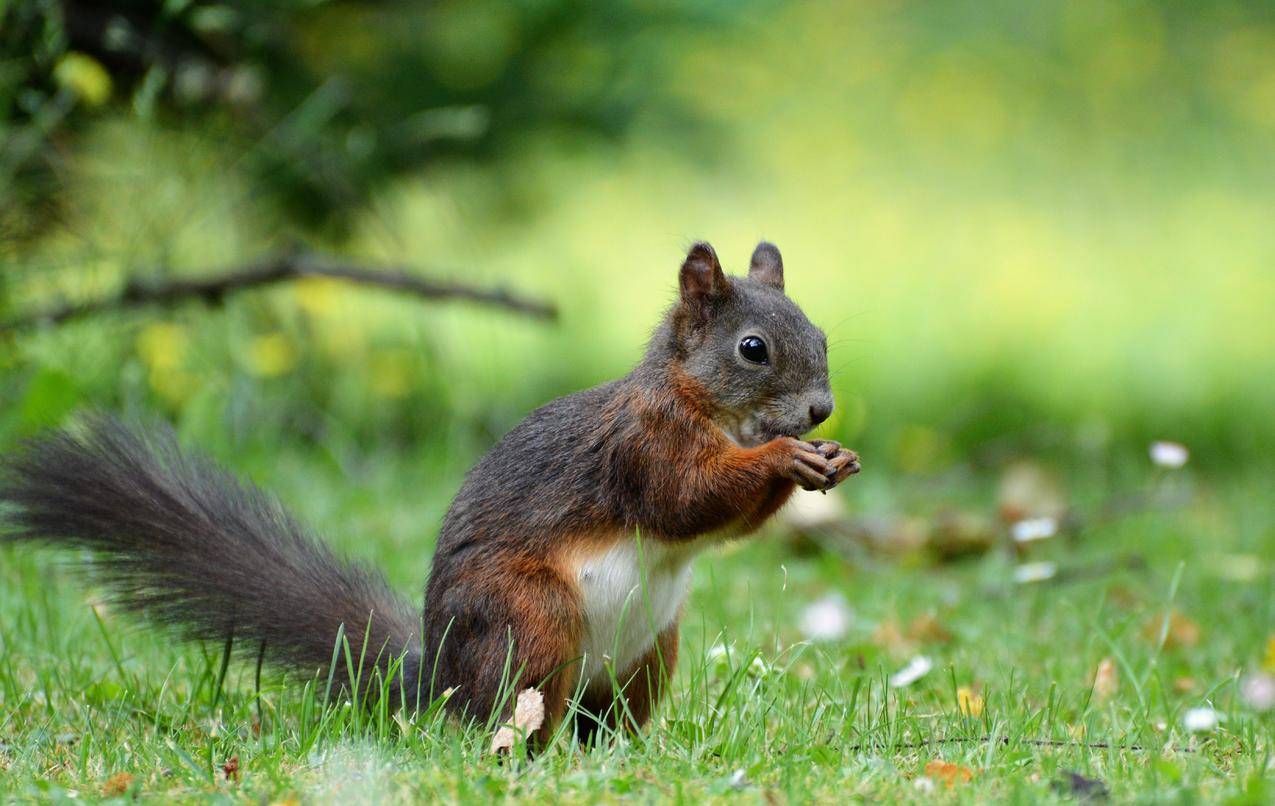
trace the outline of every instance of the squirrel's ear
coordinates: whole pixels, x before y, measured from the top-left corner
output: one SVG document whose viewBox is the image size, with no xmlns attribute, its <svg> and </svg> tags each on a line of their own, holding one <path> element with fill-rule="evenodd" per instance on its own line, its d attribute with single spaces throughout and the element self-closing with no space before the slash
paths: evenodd
<svg viewBox="0 0 1275 806">
<path fill-rule="evenodd" d="M 680 290 L 682 301 L 692 307 L 701 308 L 709 301 L 726 293 L 727 289 L 727 281 L 715 251 L 707 242 L 697 242 L 691 248 L 680 270 Z"/>
<path fill-rule="evenodd" d="M 780 291 L 784 290 L 783 264 L 781 254 L 775 245 L 766 241 L 762 241 L 757 245 L 751 258 L 750 265 L 749 277 L 775 287 Z"/>
</svg>

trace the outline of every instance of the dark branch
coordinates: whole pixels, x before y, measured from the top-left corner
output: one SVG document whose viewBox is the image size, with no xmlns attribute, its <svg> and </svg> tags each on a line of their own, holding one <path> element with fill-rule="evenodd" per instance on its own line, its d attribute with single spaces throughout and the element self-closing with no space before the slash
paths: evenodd
<svg viewBox="0 0 1275 806">
<path fill-rule="evenodd" d="M 188 299 L 198 299 L 215 306 L 231 293 L 302 278 L 325 277 L 394 291 L 430 300 L 459 300 L 494 306 L 535 318 L 553 320 L 557 314 L 555 306 L 547 302 L 522 296 L 501 288 L 483 288 L 450 281 L 426 278 L 402 268 L 367 268 L 303 254 L 282 256 L 210 276 L 156 281 L 130 280 L 116 296 L 89 302 L 64 305 L 0 323 L 0 331 L 24 329 L 43 324 L 57 324 L 102 312 L 126 310 L 151 305 L 172 305 Z"/>
</svg>

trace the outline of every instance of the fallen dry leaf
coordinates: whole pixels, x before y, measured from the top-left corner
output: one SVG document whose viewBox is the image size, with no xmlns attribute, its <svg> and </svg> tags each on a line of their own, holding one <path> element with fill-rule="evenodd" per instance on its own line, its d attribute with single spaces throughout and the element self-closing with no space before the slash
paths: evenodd
<svg viewBox="0 0 1275 806">
<path fill-rule="evenodd" d="M 512 749 L 519 735 L 525 738 L 542 726 L 545 716 L 543 696 L 539 691 L 533 688 L 528 688 L 518 695 L 515 705 L 512 724 L 502 725 L 493 738 L 491 753 L 498 753 Z"/>
<path fill-rule="evenodd" d="M 1175 692 L 1183 694 L 1194 692 L 1197 687 L 1196 681 L 1190 677 L 1178 677 L 1173 682 L 1173 687 Z"/>
<path fill-rule="evenodd" d="M 238 756 L 234 755 L 222 765 L 223 773 L 227 781 L 238 781 L 240 777 L 240 766 Z"/>
<path fill-rule="evenodd" d="M 1041 466 L 1031 462 L 1019 462 L 1008 467 L 1000 479 L 998 494 L 998 507 L 1002 518 L 1006 523 L 1011 524 L 1030 518 L 1051 518 L 1058 522 L 1066 513 L 1066 496 L 1056 476 Z"/>
<path fill-rule="evenodd" d="M 913 619 L 905 631 L 894 617 L 885 618 L 872 633 L 871 642 L 897 658 L 911 656 L 920 645 L 930 643 L 946 643 L 951 641 L 953 636 L 933 614 L 922 614 Z"/>
<path fill-rule="evenodd" d="M 993 548 L 997 541 L 999 534 L 992 519 L 980 513 L 964 512 L 944 512 L 937 517 L 932 528 L 929 542 L 930 546 L 941 560 L 952 560 L 985 553 Z"/>
<path fill-rule="evenodd" d="M 897 621 L 893 618 L 887 618 L 880 623 L 871 636 L 872 643 L 877 646 L 896 656 L 901 656 L 909 654 L 913 648 L 911 642 L 904 637 Z"/>
<path fill-rule="evenodd" d="M 976 693 L 970 687 L 958 687 L 957 694 L 958 708 L 963 715 L 974 717 L 978 717 L 982 714 L 984 706 L 984 701 L 980 694 Z"/>
<path fill-rule="evenodd" d="M 1130 610 L 1140 607 L 1142 603 L 1141 597 L 1134 591 L 1128 587 L 1123 585 L 1114 585 L 1108 589 L 1107 596 L 1109 600 L 1112 604 L 1125 610 Z"/>
<path fill-rule="evenodd" d="M 1099 701 L 1107 701 L 1119 691 L 1119 680 L 1117 668 L 1113 659 L 1105 656 L 1099 663 L 1094 673 L 1092 683 L 1094 695 Z"/>
<path fill-rule="evenodd" d="M 960 784 L 967 783 L 973 779 L 974 773 L 971 769 L 955 764 L 936 759 L 927 763 L 924 770 L 925 776 L 936 781 L 940 781 L 950 788 Z"/>
<path fill-rule="evenodd" d="M 1160 642 L 1162 633 L 1164 636 L 1164 645 L 1166 649 L 1188 648 L 1196 646 L 1199 642 L 1201 633 L 1200 627 L 1195 621 L 1178 611 L 1172 610 L 1167 615 L 1167 626 L 1165 614 L 1160 614 L 1148 621 L 1143 630 L 1143 637 L 1155 644 Z"/>
<path fill-rule="evenodd" d="M 908 637 L 914 641 L 921 643 L 946 643 L 952 640 L 952 635 L 933 614 L 923 614 L 914 619 L 908 627 Z"/>
<path fill-rule="evenodd" d="M 131 774 L 124 772 L 120 772 L 107 779 L 102 788 L 102 796 L 105 798 L 117 797 L 125 794 L 131 789 L 134 779 Z"/>
</svg>

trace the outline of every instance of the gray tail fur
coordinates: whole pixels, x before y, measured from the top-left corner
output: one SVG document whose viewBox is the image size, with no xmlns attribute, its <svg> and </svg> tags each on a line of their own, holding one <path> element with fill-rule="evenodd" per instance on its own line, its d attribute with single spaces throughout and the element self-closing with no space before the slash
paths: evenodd
<svg viewBox="0 0 1275 806">
<path fill-rule="evenodd" d="M 328 548 L 317 542 L 270 497 L 250 484 L 242 483 L 204 457 L 182 452 L 167 427 L 146 434 L 107 415 L 93 414 L 75 428 L 47 432 L 0 462 L 0 537 L 0 541 L 39 541 L 56 546 L 88 548 L 116 603 L 190 639 L 229 641 L 302 674 L 327 673 L 342 630 L 356 669 L 363 668 L 364 687 L 378 670 L 388 672 L 392 661 L 403 657 L 402 672 L 414 678 L 419 668 L 419 620 L 408 605 L 392 594 L 382 577 L 364 568 L 339 562 Z M 343 648 L 337 678 L 347 678 Z"/>
</svg>

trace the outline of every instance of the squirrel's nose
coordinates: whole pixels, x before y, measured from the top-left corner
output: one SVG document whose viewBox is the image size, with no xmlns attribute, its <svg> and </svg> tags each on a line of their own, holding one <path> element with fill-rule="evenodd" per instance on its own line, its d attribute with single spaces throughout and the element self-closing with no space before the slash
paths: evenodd
<svg viewBox="0 0 1275 806">
<path fill-rule="evenodd" d="M 810 406 L 809 413 L 812 427 L 817 426 L 829 418 L 833 410 L 833 404 L 831 400 L 819 402 Z"/>
</svg>

